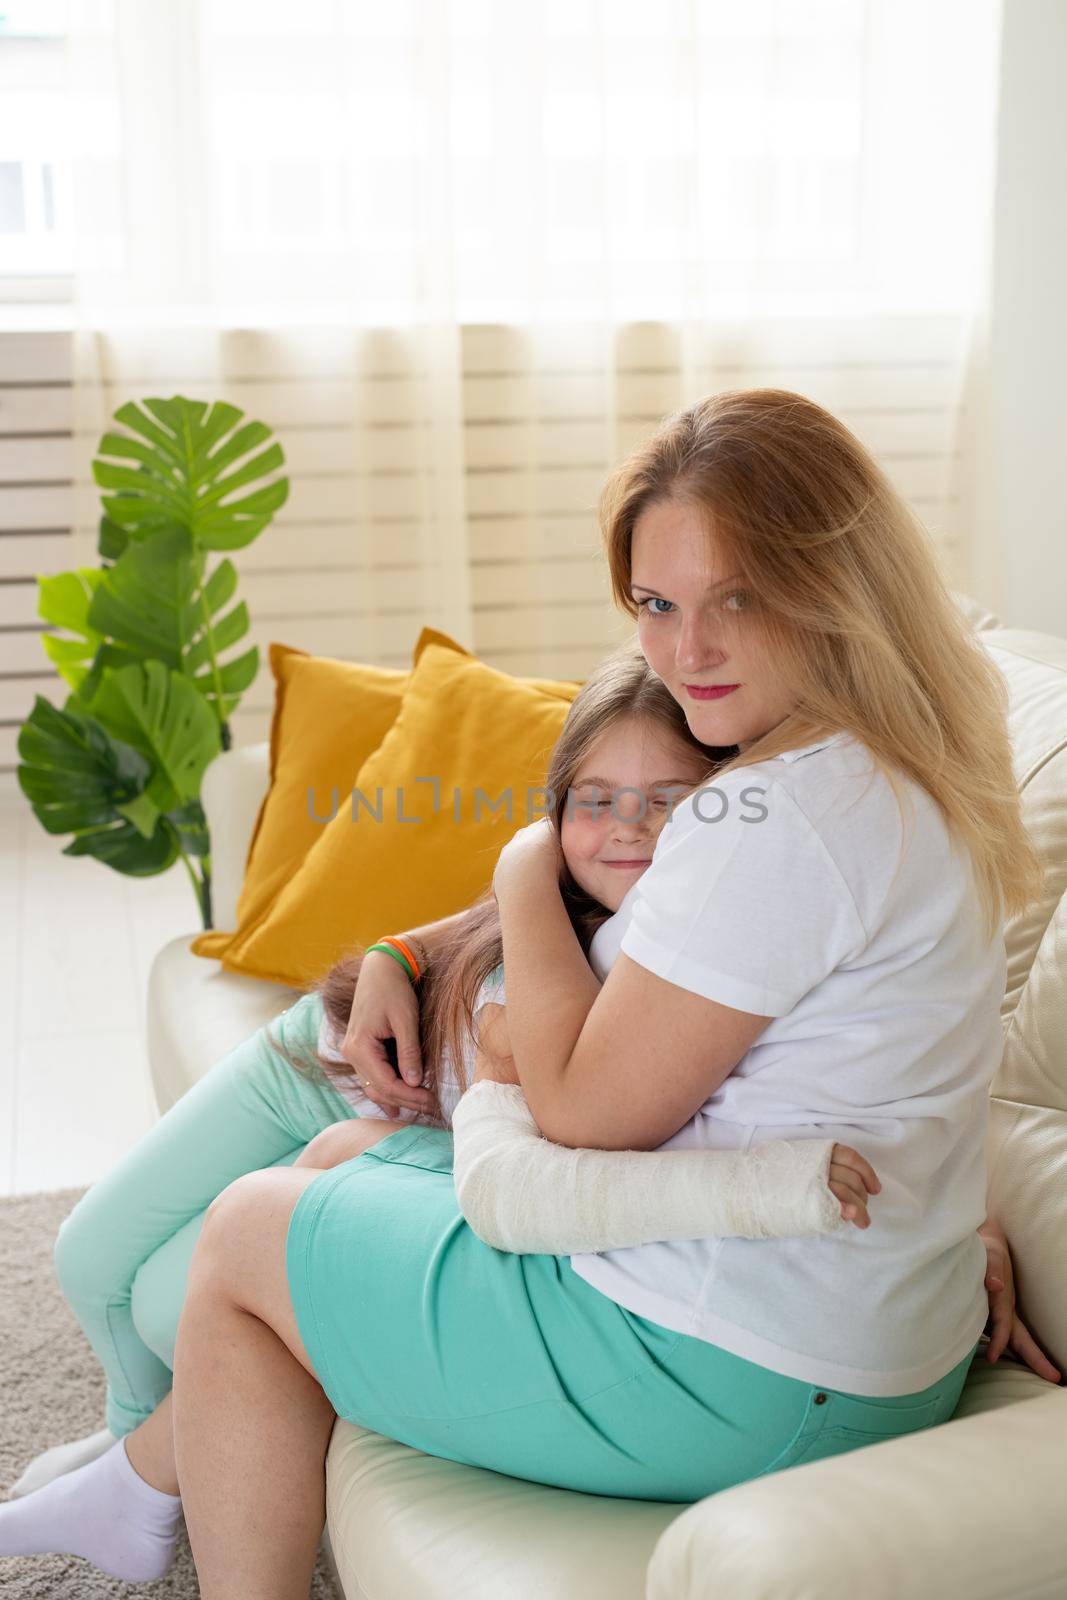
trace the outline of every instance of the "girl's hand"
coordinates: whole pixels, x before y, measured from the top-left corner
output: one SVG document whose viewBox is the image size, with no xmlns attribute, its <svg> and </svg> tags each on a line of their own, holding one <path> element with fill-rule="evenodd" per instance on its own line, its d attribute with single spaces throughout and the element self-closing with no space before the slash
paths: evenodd
<svg viewBox="0 0 1067 1600">
<path fill-rule="evenodd" d="M 356 1073 L 365 1094 L 391 1118 L 397 1118 L 401 1106 L 428 1113 L 433 1105 L 432 1093 L 421 1085 L 423 1075 L 419 1045 L 419 1005 L 416 991 L 401 965 L 384 951 L 370 951 L 362 960 L 345 1037 L 338 1049 Z M 395 1039 L 399 1077 L 394 1070 L 382 1041 Z"/>
<path fill-rule="evenodd" d="M 831 1155 L 828 1180 L 828 1187 L 842 1203 L 841 1217 L 854 1222 L 857 1227 L 865 1228 L 871 1225 L 866 1203 L 869 1195 L 880 1192 L 881 1184 L 872 1166 L 852 1148 L 835 1142 Z"/>
<path fill-rule="evenodd" d="M 987 1269 L 985 1284 L 989 1297 L 992 1328 L 986 1359 L 992 1365 L 1009 1346 L 1017 1357 L 1041 1377 L 1054 1384 L 1060 1384 L 1061 1373 L 1039 1349 L 1032 1336 L 1015 1313 L 1015 1294 L 1012 1264 L 1007 1238 L 998 1222 L 988 1217 L 978 1231 L 987 1252 Z"/>
<path fill-rule="evenodd" d="M 514 880 L 517 874 L 529 872 L 541 874 L 550 881 L 558 881 L 562 860 L 558 833 L 548 818 L 544 817 L 519 830 L 503 847 L 497 860 L 492 885 L 494 893 L 499 895 L 501 887 Z"/>
</svg>

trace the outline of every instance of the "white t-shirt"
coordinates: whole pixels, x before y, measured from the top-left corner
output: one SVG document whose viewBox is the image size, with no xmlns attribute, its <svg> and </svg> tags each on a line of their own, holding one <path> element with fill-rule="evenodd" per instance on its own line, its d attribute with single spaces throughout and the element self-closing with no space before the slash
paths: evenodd
<svg viewBox="0 0 1067 1600">
<path fill-rule="evenodd" d="M 399 1118 L 393 1118 L 365 1094 L 354 1072 L 350 1077 L 330 1079 L 331 1086 L 349 1102 L 361 1117 L 375 1117 L 385 1120 L 400 1120 L 422 1125 L 442 1126 L 427 1114 L 399 1107 Z M 438 1088 L 445 1125 L 450 1127 L 453 1113 L 462 1093 L 456 1074 L 451 1052 L 445 1049 L 438 1071 Z M 490 1002 L 503 1004 L 503 967 L 501 963 L 484 981 L 479 990 L 473 1009 L 476 1028 L 481 1007 Z M 320 1028 L 318 1046 L 320 1052 L 330 1060 L 340 1062 L 345 1060 L 338 1047 L 340 1040 L 335 1037 L 329 1025 L 329 1018 L 324 1014 Z M 475 1040 L 468 1036 L 465 1054 L 465 1078 L 468 1088 L 474 1073 Z"/>
<path fill-rule="evenodd" d="M 575 1272 L 625 1308 L 800 1381 L 876 1397 L 912 1393 L 938 1381 L 970 1351 L 987 1323 L 986 1252 L 975 1231 L 986 1216 L 985 1140 L 989 1089 L 1003 1049 L 1000 1007 L 1007 976 L 1003 928 L 987 943 L 968 853 L 953 841 L 937 807 L 920 787 L 900 774 L 915 811 L 912 835 L 901 857 L 902 823 L 892 791 L 861 742 L 842 733 L 728 775 L 682 802 L 658 839 L 651 865 L 594 938 L 589 959 L 602 982 L 621 949 L 640 965 L 684 989 L 774 1019 L 696 1116 L 660 1147 L 746 1148 L 772 1139 L 833 1137 L 869 1158 L 883 1184 L 871 1204 L 871 1226 L 817 1237 L 770 1239 L 717 1238 L 648 1244 L 570 1257 Z"/>
</svg>

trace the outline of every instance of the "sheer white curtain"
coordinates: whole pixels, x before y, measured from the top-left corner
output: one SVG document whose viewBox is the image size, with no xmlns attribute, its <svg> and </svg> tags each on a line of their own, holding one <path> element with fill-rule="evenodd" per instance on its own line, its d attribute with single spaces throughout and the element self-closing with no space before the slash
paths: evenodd
<svg viewBox="0 0 1067 1600">
<path fill-rule="evenodd" d="M 668 411 L 717 389 L 773 382 L 826 403 L 864 438 L 926 521 L 955 587 L 968 584 L 967 388 L 986 295 L 999 17 L 996 0 L 730 0 L 300 0 L 70 0 L 69 80 L 76 208 L 78 527 L 90 558 L 100 507 L 88 460 L 114 409 L 151 393 L 229 400 L 273 428 L 285 451 L 292 495 L 272 526 L 236 558 L 257 637 L 354 658 L 404 663 L 421 624 L 439 625 L 507 671 L 580 676 L 632 625 L 611 611 L 598 549 L 594 504 L 607 469 Z M 270 700 L 264 679 L 245 697 L 246 732 Z"/>
</svg>

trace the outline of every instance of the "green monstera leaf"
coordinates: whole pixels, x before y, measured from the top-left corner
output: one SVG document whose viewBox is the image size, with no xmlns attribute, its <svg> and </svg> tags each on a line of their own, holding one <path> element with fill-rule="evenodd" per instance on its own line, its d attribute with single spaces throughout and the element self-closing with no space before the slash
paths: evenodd
<svg viewBox="0 0 1067 1600">
<path fill-rule="evenodd" d="M 123 648 L 128 659 L 156 658 L 187 677 L 214 710 L 218 722 L 223 725 L 258 672 L 259 652 L 255 645 L 224 664 L 219 655 L 247 633 L 250 617 L 243 601 L 214 621 L 236 591 L 237 573 L 228 558 L 220 562 L 205 583 L 202 579 L 204 560 L 194 549 L 189 530 L 173 524 L 143 542 L 131 541 L 115 563 L 101 574 L 88 611 L 88 625 Z"/>
<path fill-rule="evenodd" d="M 89 611 L 94 592 L 103 578 L 103 572 L 98 569 L 80 568 L 60 575 L 38 577 L 38 613 L 46 621 L 66 630 L 75 637 L 65 638 L 49 633 L 42 634 L 42 646 L 59 673 L 73 690 L 77 690 L 90 671 L 91 662 L 104 643 L 103 636 L 89 623 Z"/>
<path fill-rule="evenodd" d="M 153 769 L 141 797 L 160 815 L 197 800 L 204 771 L 220 750 L 219 729 L 213 713 L 192 683 L 157 660 L 149 660 L 106 672 L 87 708 L 111 735 L 142 755 Z M 150 820 L 146 808 L 130 819 L 138 823 Z"/>
<path fill-rule="evenodd" d="M 254 539 L 288 498 L 288 481 L 282 478 L 224 504 L 228 497 L 284 465 L 284 455 L 277 442 L 242 463 L 242 459 L 271 437 L 265 424 L 253 421 L 237 427 L 245 412 L 225 401 L 210 406 L 178 395 L 169 399 L 147 398 L 143 407 L 132 401 L 115 412 L 113 420 L 127 426 L 136 437 L 112 432 L 104 433 L 92 470 L 99 487 L 120 492 L 102 497 L 107 517 L 132 539 L 145 539 L 176 524 L 189 529 L 198 550 L 230 550 L 244 547 Z M 138 468 L 113 464 L 104 456 L 139 462 Z M 107 531 L 110 549 L 118 544 L 112 530 Z"/>
<path fill-rule="evenodd" d="M 289 496 L 286 478 L 262 482 L 285 463 L 267 428 L 230 404 L 197 402 L 179 395 L 123 405 L 112 420 L 130 431 L 104 433 L 93 466 L 94 479 L 105 491 L 98 535 L 99 566 L 39 579 L 39 614 L 52 627 L 41 636 L 44 650 L 72 693 L 61 711 L 39 696 L 20 732 L 18 779 L 40 822 L 51 833 L 72 833 L 65 855 L 92 855 L 125 874 L 160 873 L 181 858 L 190 877 L 206 928 L 211 926 L 211 842 L 199 796 L 203 772 L 230 739 L 228 719 L 257 675 L 260 652 L 254 646 L 223 659 L 250 631 L 247 606 L 234 600 L 238 573 L 226 557 L 207 573 L 210 553 L 244 548 L 261 532 Z"/>
<path fill-rule="evenodd" d="M 129 534 L 109 517 L 105 515 L 100 518 L 97 549 L 102 560 L 107 563 L 117 560 L 129 543 Z"/>
<path fill-rule="evenodd" d="M 72 638 L 46 633 L 42 635 L 43 647 L 70 688 L 84 700 L 90 700 L 105 668 L 127 665 L 142 658 L 137 650 L 108 642 L 91 620 L 92 606 L 105 575 L 101 569 L 82 569 L 52 577 L 38 576 L 39 614 L 47 621 L 67 629 L 77 637 Z"/>
<path fill-rule="evenodd" d="M 178 830 L 143 798 L 152 765 L 137 751 L 111 738 L 99 723 L 73 703 L 61 711 L 38 694 L 32 712 L 20 730 L 18 781 L 42 826 L 51 834 L 74 833 L 63 854 L 92 856 L 130 876 L 150 876 L 168 869 L 182 852 Z"/>
</svg>

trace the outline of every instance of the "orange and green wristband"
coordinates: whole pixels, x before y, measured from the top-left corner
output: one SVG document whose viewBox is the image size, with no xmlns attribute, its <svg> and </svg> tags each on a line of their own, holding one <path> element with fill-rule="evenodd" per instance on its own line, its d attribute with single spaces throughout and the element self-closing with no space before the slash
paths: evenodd
<svg viewBox="0 0 1067 1600">
<path fill-rule="evenodd" d="M 373 950 L 380 950 L 390 954 L 407 972 L 412 983 L 417 985 L 421 976 L 420 966 L 410 946 L 396 936 L 384 936 L 366 949 L 365 954 Z"/>
</svg>

